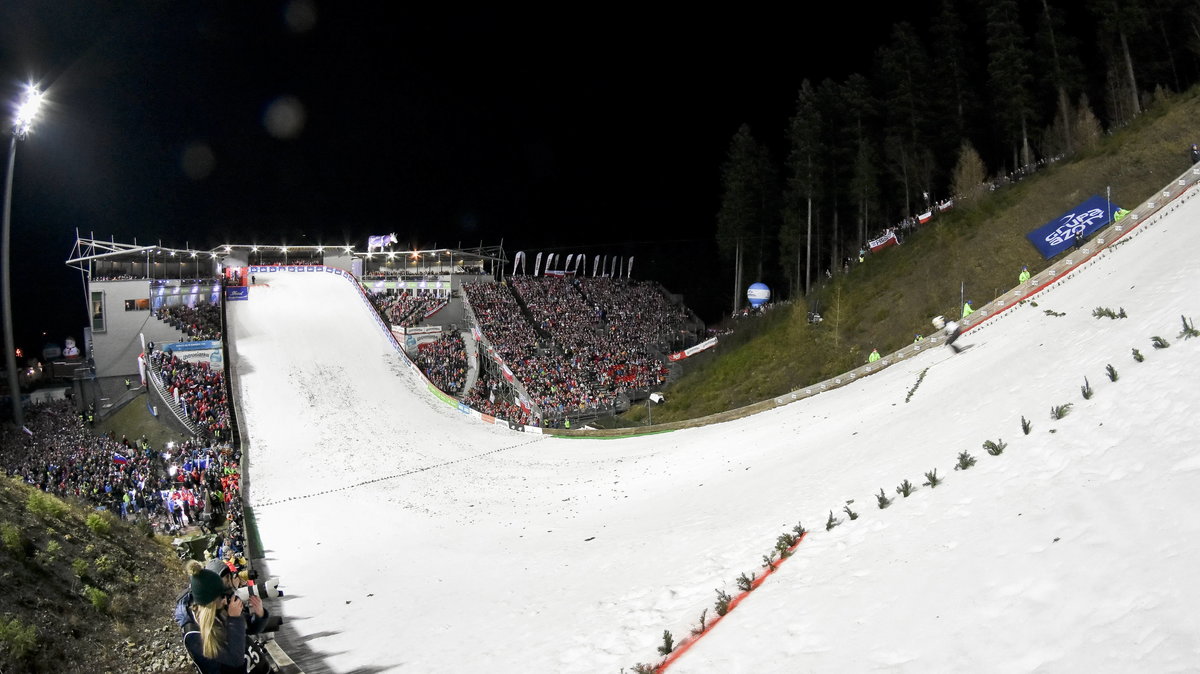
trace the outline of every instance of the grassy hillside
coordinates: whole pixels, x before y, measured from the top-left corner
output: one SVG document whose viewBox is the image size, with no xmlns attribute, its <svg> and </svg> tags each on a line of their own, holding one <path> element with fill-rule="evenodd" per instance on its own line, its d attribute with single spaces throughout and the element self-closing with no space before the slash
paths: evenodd
<svg viewBox="0 0 1200 674">
<path fill-rule="evenodd" d="M 187 587 L 183 569 L 167 541 L 151 537 L 149 527 L 132 527 L 107 514 L 73 506 L 10 478 L 0 479 L 0 672 L 162 672 L 180 674 L 192 671 L 177 628 L 171 618 L 177 596 Z"/>
<path fill-rule="evenodd" d="M 1035 273 L 1049 266 L 1024 235 L 1092 195 L 1104 196 L 1108 188 L 1114 203 L 1129 209 L 1141 203 L 1190 166 L 1189 144 L 1200 141 L 1200 90 L 1195 89 L 1152 106 L 1135 124 L 1104 138 L 1095 150 L 1055 164 L 1022 181 L 965 204 L 919 228 L 900 245 L 869 256 L 863 264 L 815 288 L 807 301 L 776 309 L 762 318 L 735 323 L 736 331 L 711 352 L 685 362 L 685 375 L 669 389 L 668 403 L 653 410 L 654 423 L 680 421 L 747 405 L 816 382 L 864 363 L 873 347 L 886 354 L 912 342 L 916 333 L 931 333 L 930 318 L 938 314 L 958 316 L 961 283 L 976 309 L 1014 286 L 1022 264 Z M 820 326 L 807 325 L 808 306 L 816 307 L 826 320 Z M 626 415 L 633 424 L 645 418 L 645 406 L 636 406 Z"/>
</svg>

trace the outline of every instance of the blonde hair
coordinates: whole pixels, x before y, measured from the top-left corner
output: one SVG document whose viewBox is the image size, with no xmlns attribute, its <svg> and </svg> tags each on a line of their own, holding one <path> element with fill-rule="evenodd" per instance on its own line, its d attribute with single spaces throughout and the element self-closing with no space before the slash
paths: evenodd
<svg viewBox="0 0 1200 674">
<path fill-rule="evenodd" d="M 211 659 L 217 656 L 226 643 L 226 636 L 224 624 L 219 616 L 221 608 L 219 604 L 222 597 L 218 597 L 207 604 L 202 605 L 192 602 L 192 613 L 199 630 L 202 642 L 202 652 L 205 657 Z M 185 565 L 185 569 L 190 577 L 199 573 L 204 570 L 204 566 L 195 560 L 189 560 Z"/>
</svg>

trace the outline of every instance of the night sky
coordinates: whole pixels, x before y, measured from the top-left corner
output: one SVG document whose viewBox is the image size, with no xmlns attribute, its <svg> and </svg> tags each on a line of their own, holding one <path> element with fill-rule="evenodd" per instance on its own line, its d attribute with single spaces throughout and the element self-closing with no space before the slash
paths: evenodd
<svg viewBox="0 0 1200 674">
<path fill-rule="evenodd" d="M 80 274 L 65 266 L 77 229 L 85 236 L 205 249 L 229 242 L 296 245 L 353 243 L 363 250 L 367 235 L 396 232 L 402 246 L 504 245 L 510 256 L 518 250 L 637 255 L 634 277 L 658 279 L 711 321 L 729 304 L 731 289 L 713 269 L 721 167 L 732 135 L 743 121 L 778 154 L 800 82 L 866 71 L 876 47 L 901 15 L 920 22 L 925 2 L 868 15 L 846 3 L 803 14 L 674 11 L 573 6 L 558 13 L 413 10 L 314 0 L 244 2 L 132 2 L 7 0 L 0 9 L 0 100 L 15 102 L 25 81 L 39 82 L 48 105 L 30 138 L 18 144 L 12 212 L 14 306 L 18 347 L 37 355 L 44 340 L 80 339 L 87 318 Z"/>
</svg>

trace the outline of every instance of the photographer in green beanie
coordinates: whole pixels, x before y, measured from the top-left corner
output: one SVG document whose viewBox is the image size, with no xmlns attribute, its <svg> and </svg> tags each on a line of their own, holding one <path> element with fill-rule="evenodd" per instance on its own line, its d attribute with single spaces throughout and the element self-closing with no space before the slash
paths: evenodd
<svg viewBox="0 0 1200 674">
<path fill-rule="evenodd" d="M 175 618 L 181 626 L 185 648 L 202 674 L 226 674 L 246 671 L 246 622 L 244 603 L 232 593 L 218 574 L 206 568 L 193 559 L 185 567 L 189 575 L 189 590 L 179 601 L 186 607 L 181 611 L 177 610 Z"/>
</svg>

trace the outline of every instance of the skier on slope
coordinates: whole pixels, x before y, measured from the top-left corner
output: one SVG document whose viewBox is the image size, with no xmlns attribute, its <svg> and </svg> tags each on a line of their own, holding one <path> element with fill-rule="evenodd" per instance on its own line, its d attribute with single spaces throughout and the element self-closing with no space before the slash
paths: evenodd
<svg viewBox="0 0 1200 674">
<path fill-rule="evenodd" d="M 952 348 L 956 354 L 961 352 L 961 348 L 954 344 L 961 334 L 961 328 L 958 323 L 951 321 L 948 322 L 940 315 L 931 320 L 936 330 L 940 330 L 945 329 L 947 334 L 946 341 L 946 345 Z"/>
</svg>

